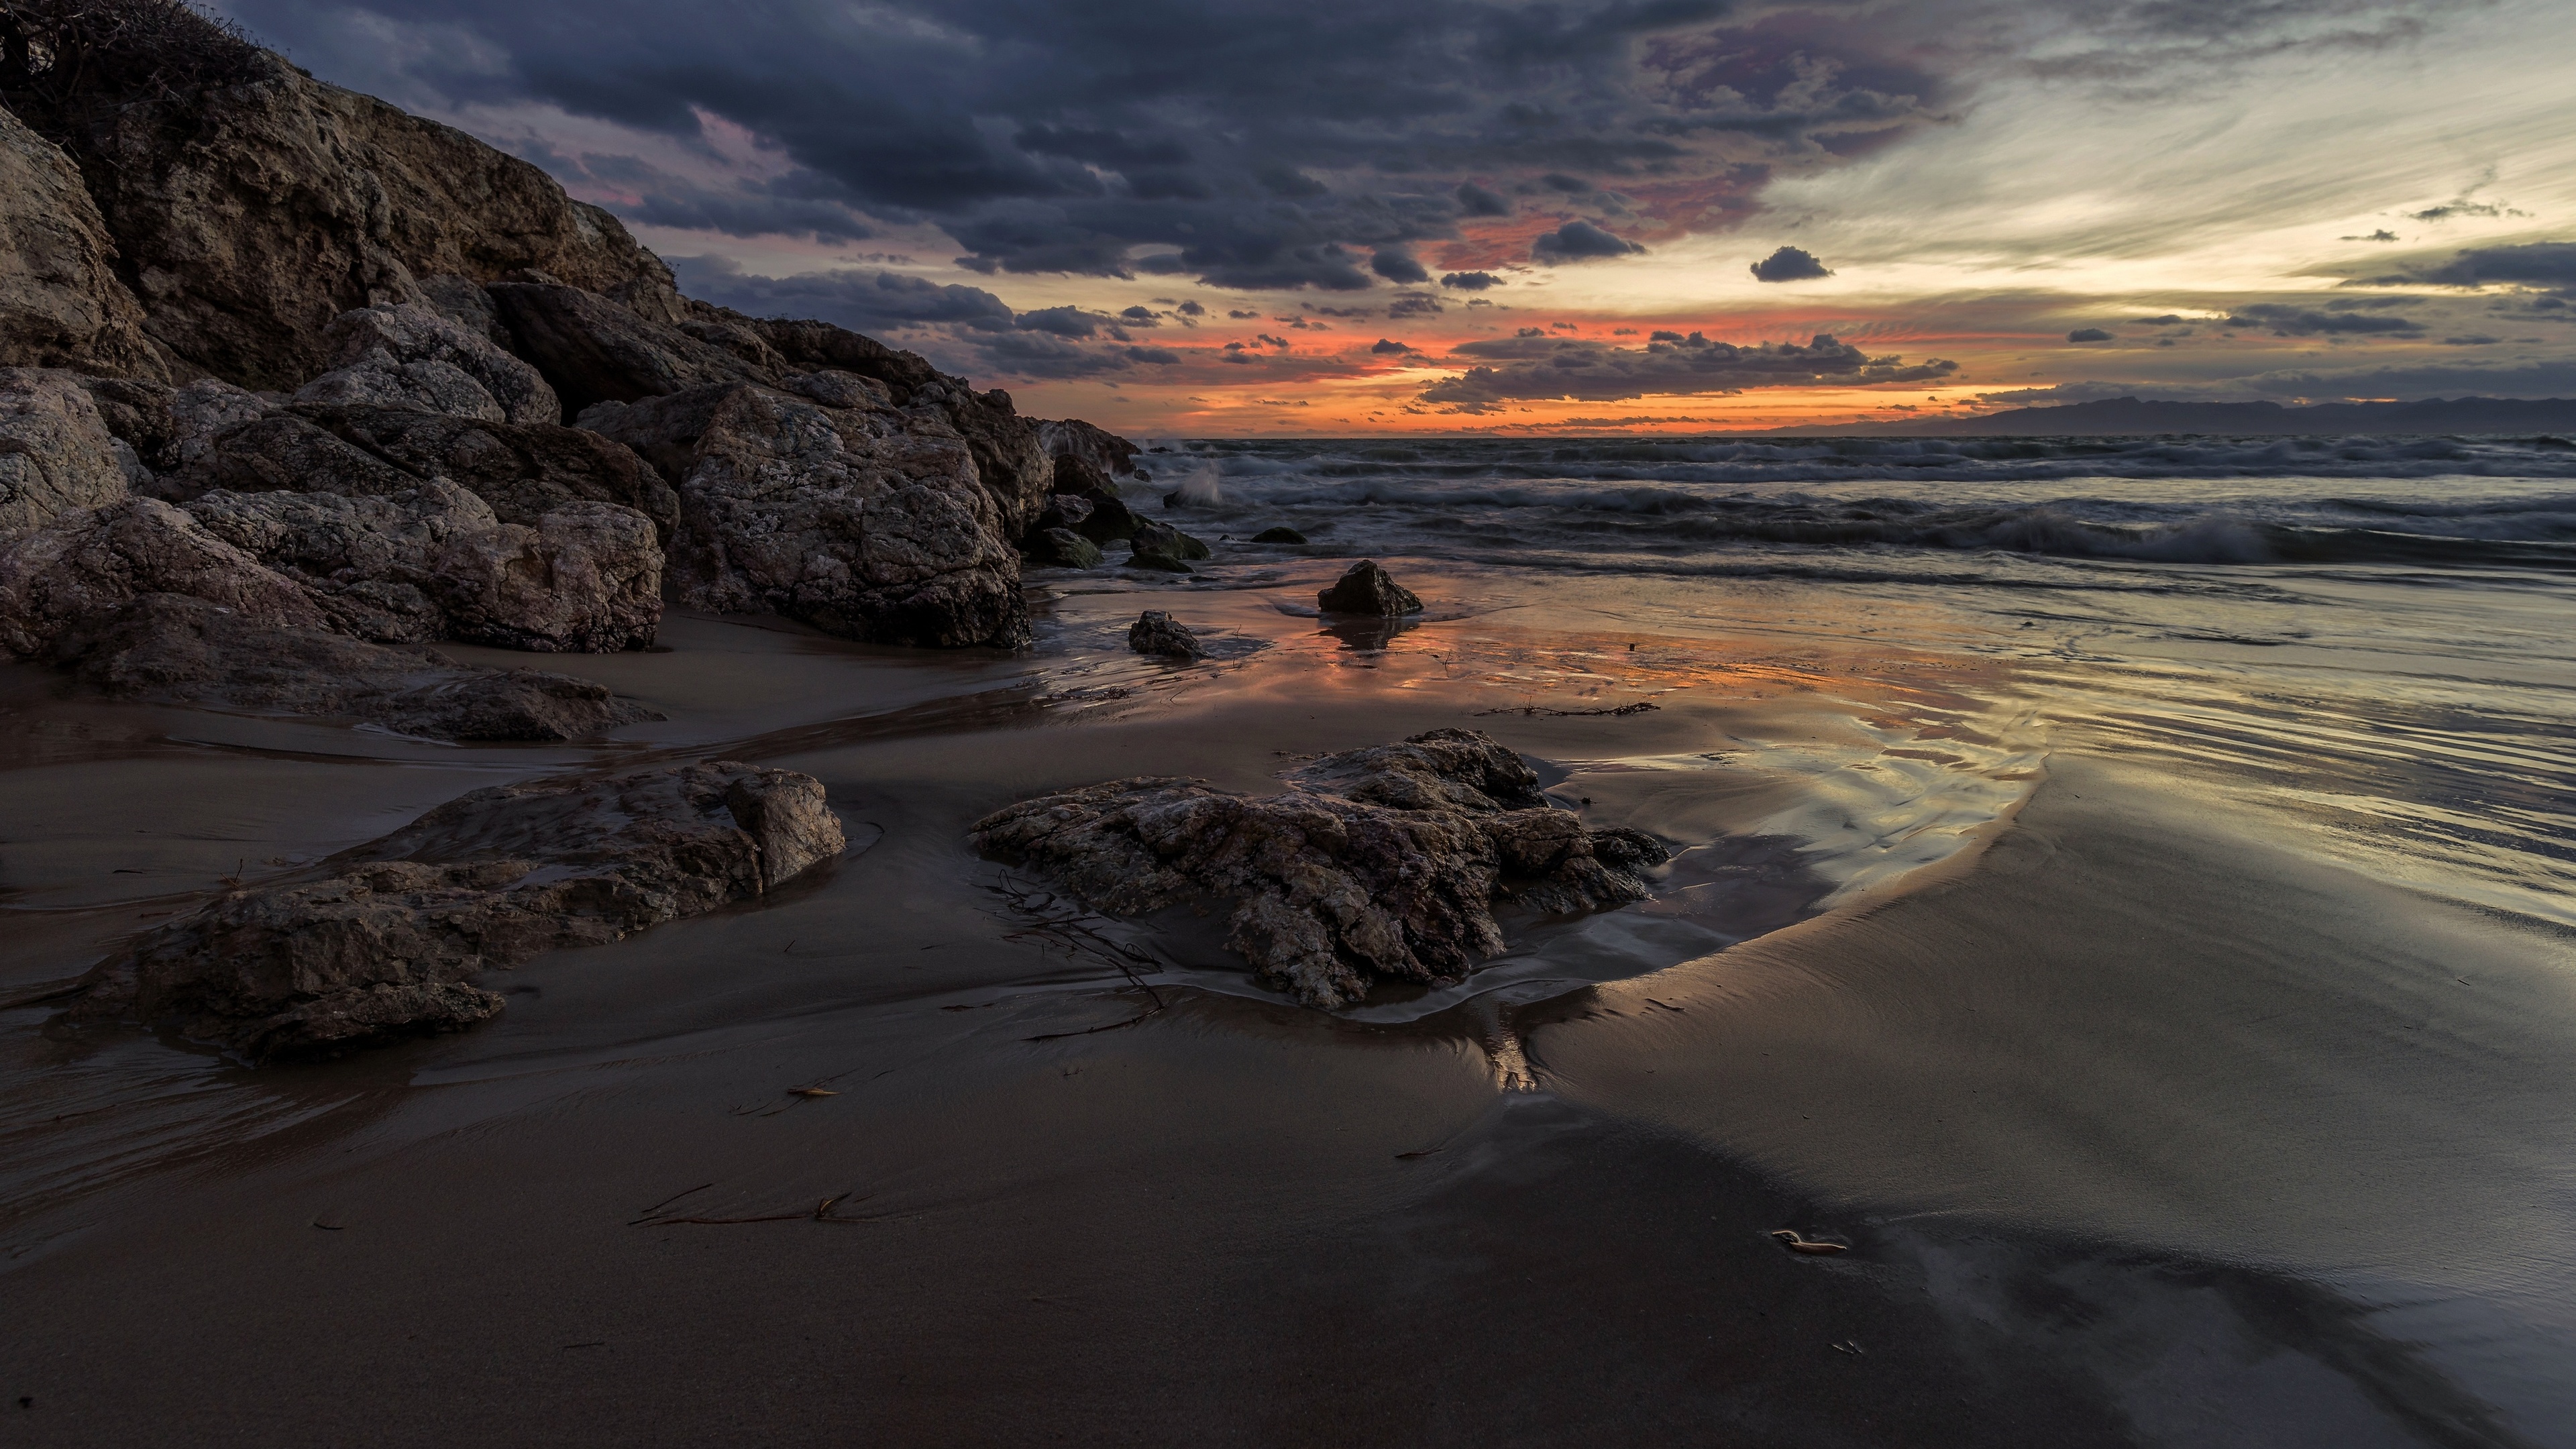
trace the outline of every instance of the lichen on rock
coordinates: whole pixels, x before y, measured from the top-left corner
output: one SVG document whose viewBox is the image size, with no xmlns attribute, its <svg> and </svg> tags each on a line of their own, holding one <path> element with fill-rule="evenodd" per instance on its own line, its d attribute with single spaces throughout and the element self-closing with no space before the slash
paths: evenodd
<svg viewBox="0 0 2576 1449">
<path fill-rule="evenodd" d="M 1244 956 L 1261 979 L 1307 1004 L 1331 1009 L 1355 1003 L 1380 978 L 1439 984 L 1455 982 L 1506 945 L 1494 912 L 1501 903 L 1543 914 L 1574 914 L 1643 899 L 1649 892 L 1637 872 L 1667 858 L 1663 844 L 1639 831 L 1586 829 L 1578 817 L 1543 800 L 1535 771 L 1497 740 L 1475 731 L 1444 728 L 1396 744 L 1332 754 L 1288 774 L 1279 794 L 1255 797 L 1219 790 L 1201 779 L 1151 777 L 1121 780 L 1031 799 L 988 816 L 974 825 L 970 840 L 980 852 L 1033 867 L 1103 913 L 1134 917 L 1209 898 L 1234 901 L 1227 946 Z"/>
</svg>

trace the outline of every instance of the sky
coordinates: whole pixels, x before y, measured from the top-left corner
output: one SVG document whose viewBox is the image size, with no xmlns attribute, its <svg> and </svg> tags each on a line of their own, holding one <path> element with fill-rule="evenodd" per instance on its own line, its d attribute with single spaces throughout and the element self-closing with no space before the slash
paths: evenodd
<svg viewBox="0 0 2576 1449">
<path fill-rule="evenodd" d="M 2576 396 L 2576 0 L 1810 0 L 1789 4 L 1686 0 L 543 0 L 229 0 L 217 7 L 321 78 L 378 95 L 525 157 L 624 220 L 697 297 L 760 315 L 819 316 L 913 350 L 1042 416 L 1077 416 L 1145 435 L 1706 432 L 1945 415 L 2118 396 L 2269 401 Z"/>
</svg>

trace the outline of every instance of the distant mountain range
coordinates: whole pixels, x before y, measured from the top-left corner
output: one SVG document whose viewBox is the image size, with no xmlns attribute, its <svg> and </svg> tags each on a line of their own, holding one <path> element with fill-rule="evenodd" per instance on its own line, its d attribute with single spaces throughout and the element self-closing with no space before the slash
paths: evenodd
<svg viewBox="0 0 2576 1449">
<path fill-rule="evenodd" d="M 2283 435 L 2302 434 L 2576 434 L 2576 399 L 2519 400 L 2472 397 L 2289 407 L 2270 402 L 2217 403 L 2123 398 L 2019 409 L 1971 417 L 1938 417 L 1788 430 L 1801 434 L 1928 436 L 2073 436 L 2163 434 Z"/>
</svg>

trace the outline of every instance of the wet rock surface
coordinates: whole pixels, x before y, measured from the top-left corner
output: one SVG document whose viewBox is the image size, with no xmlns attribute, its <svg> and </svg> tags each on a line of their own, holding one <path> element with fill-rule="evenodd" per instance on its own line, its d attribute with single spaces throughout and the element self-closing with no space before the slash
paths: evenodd
<svg viewBox="0 0 2576 1449">
<path fill-rule="evenodd" d="M 1061 470 L 1070 462 L 1074 476 L 1099 480 L 1091 491 L 1105 491 L 1108 479 L 1135 474 L 1134 459 L 1140 451 L 1133 442 L 1082 420 L 1038 421 L 1036 427 L 1041 447 Z M 1059 491 L 1081 491 L 1068 488 Z"/>
<path fill-rule="evenodd" d="M 498 1013 L 503 998 L 473 983 L 476 976 L 552 948 L 606 943 L 643 929 L 760 896 L 844 849 L 843 830 L 811 776 L 712 760 L 601 777 L 559 777 L 478 789 L 431 811 L 400 831 L 327 860 L 298 879 L 229 891 L 190 916 L 156 928 L 90 973 L 69 1014 L 78 1021 L 138 1017 L 259 1060 L 335 1052 L 407 1035 L 461 1028 Z"/>
<path fill-rule="evenodd" d="M 1395 582 L 1385 569 L 1369 559 L 1354 564 L 1335 584 L 1319 592 L 1317 601 L 1323 613 L 1391 618 L 1423 610 L 1421 599 Z"/>
<path fill-rule="evenodd" d="M 1129 538 L 1131 553 L 1140 557 L 1131 559 L 1131 565 L 1137 564 L 1142 556 L 1153 555 L 1179 562 L 1210 559 L 1213 555 L 1210 546 L 1197 538 L 1175 527 L 1155 522 L 1140 522 Z"/>
<path fill-rule="evenodd" d="M 1265 982 L 1309 1005 L 1330 1008 L 1356 1003 L 1377 979 L 1454 983 L 1506 944 L 1493 910 L 1502 903 L 1546 915 L 1584 912 L 1644 898 L 1649 892 L 1637 872 L 1666 859 L 1662 843 L 1638 831 L 1586 829 L 1578 817 L 1543 801 L 1535 772 L 1501 743 L 1478 732 L 1452 729 L 1325 757 L 1284 777 L 1288 789 L 1266 798 L 1234 794 L 1190 778 L 1136 778 L 1043 796 L 987 816 L 971 832 L 975 849 L 1040 871 L 1103 913 L 1133 917 L 1212 898 L 1234 902 L 1227 942 Z"/>
<path fill-rule="evenodd" d="M 1309 541 L 1306 535 L 1292 528 L 1281 526 L 1275 526 L 1261 531 L 1253 536 L 1252 542 L 1262 544 L 1304 545 Z"/>
<path fill-rule="evenodd" d="M 1130 647 L 1135 653 L 1184 660 L 1193 660 L 1205 657 L 1207 651 L 1194 632 L 1176 621 L 1166 611 L 1148 610 L 1130 627 L 1127 638 Z"/>
</svg>

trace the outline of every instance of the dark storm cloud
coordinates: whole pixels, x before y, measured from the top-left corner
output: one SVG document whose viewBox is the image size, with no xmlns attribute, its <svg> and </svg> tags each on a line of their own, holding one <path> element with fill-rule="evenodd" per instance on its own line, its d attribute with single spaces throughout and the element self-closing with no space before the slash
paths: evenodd
<svg viewBox="0 0 2576 1449">
<path fill-rule="evenodd" d="M 2281 304 L 2254 304 L 2239 308 L 2220 325 L 2249 330 L 2268 330 L 2275 336 L 2346 335 L 2388 334 L 2393 335 L 2420 335 L 2426 328 L 2409 318 L 2350 308 L 2342 304 L 2328 304 L 2333 310 L 2320 310 Z"/>
<path fill-rule="evenodd" d="M 1782 246 L 1767 257 L 1751 266 L 1751 273 L 1758 281 L 1775 283 L 1826 277 L 1834 274 L 1818 259 L 1801 248 Z"/>
<path fill-rule="evenodd" d="M 1427 283 L 1430 279 L 1429 273 L 1415 257 L 1400 248 L 1380 248 L 1371 259 L 1371 272 L 1398 284 L 1412 284 Z"/>
<path fill-rule="evenodd" d="M 1533 241 L 1531 259 L 1549 265 L 1624 256 L 1645 252 L 1645 247 L 1617 236 L 1586 221 L 1576 220 L 1565 224 L 1554 232 L 1543 234 Z"/>
<path fill-rule="evenodd" d="M 1473 291 L 1480 291 L 1504 284 L 1501 279 L 1489 272 L 1475 271 L 1443 274 L 1439 283 L 1445 288 Z"/>
<path fill-rule="evenodd" d="M 2375 286 L 2427 285 L 2469 288 L 2500 284 L 2540 289 L 2576 289 L 2576 241 L 2462 249 L 2446 262 L 2421 266 L 2404 272 L 2358 280 L 2354 285 Z"/>
<path fill-rule="evenodd" d="M 1507 192 L 1537 184 L 1561 223 L 1549 260 L 1588 258 L 1626 214 L 1679 230 L 1740 216 L 1772 161 L 1831 161 L 1812 138 L 1847 122 L 1880 130 L 1926 121 L 1933 79 L 1878 59 L 1866 26 L 1730 20 L 1725 0 L 1574 0 L 1508 5 L 1475 0 L 1131 0 L 1100 7 L 1013 0 L 757 0 L 717 7 L 672 0 L 234 0 L 232 11 L 323 76 L 426 109 L 552 107 L 662 136 L 707 160 L 700 186 L 617 187 L 636 219 L 745 235 L 780 231 L 832 240 L 928 222 L 949 234 L 979 271 L 1186 275 L 1234 288 L 1366 288 L 1381 257 L 1399 284 L 1416 280 L 1398 259 L 1513 211 Z M 772 148 L 785 176 L 753 181 L 704 139 L 706 116 L 743 128 Z M 1713 210 L 1692 183 L 1738 177 L 1733 207 Z M 1637 204 L 1632 184 L 1651 182 L 1677 199 Z"/>
<path fill-rule="evenodd" d="M 1809 344 L 1763 344 L 1749 348 L 1709 340 L 1697 332 L 1683 336 L 1662 332 L 1643 349 L 1625 349 L 1587 341 L 1538 335 L 1533 328 L 1514 338 L 1463 344 L 1457 355 L 1494 361 L 1432 386 L 1420 395 L 1423 401 L 1479 409 L 1507 400 L 1563 399 L 1612 401 L 1667 394 L 1724 394 L 1757 388 L 1823 385 L 1852 386 L 1941 380 L 1956 371 L 1956 364 L 1939 358 L 1908 365 L 1895 356 L 1873 357 L 1829 335 L 1817 335 Z"/>
</svg>

